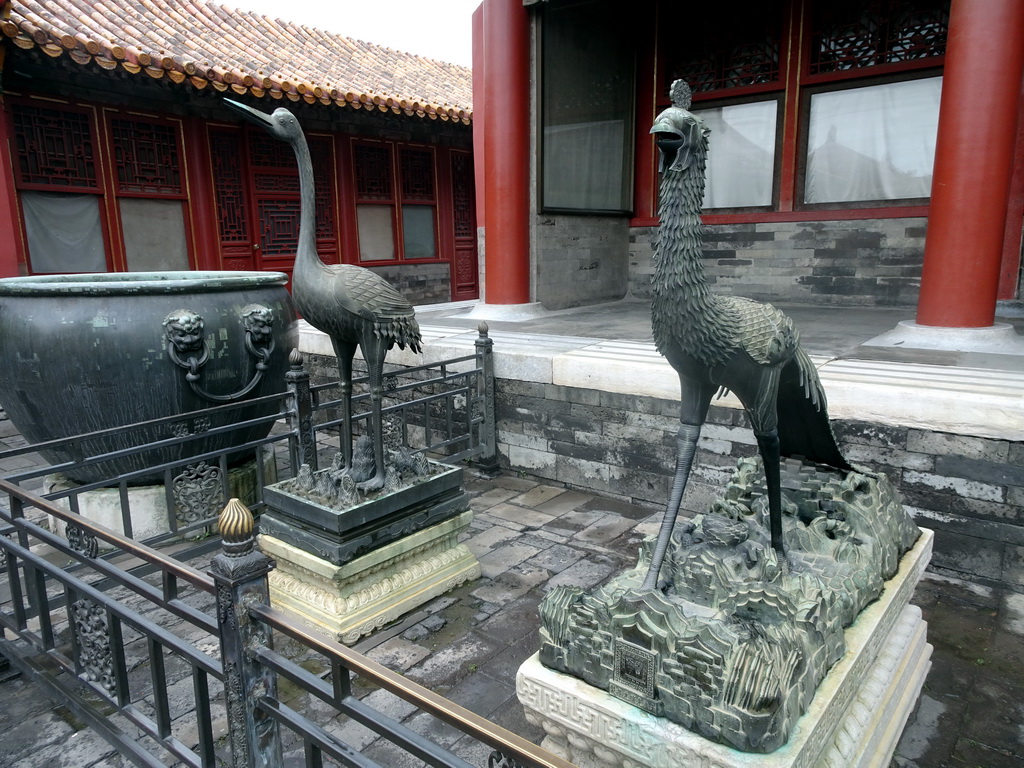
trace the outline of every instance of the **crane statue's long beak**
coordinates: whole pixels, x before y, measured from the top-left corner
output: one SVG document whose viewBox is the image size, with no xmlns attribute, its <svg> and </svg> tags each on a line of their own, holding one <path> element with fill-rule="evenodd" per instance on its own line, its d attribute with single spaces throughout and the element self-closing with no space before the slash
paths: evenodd
<svg viewBox="0 0 1024 768">
<path fill-rule="evenodd" d="M 241 103 L 230 99 L 224 99 L 225 104 L 248 119 L 260 125 L 266 130 L 272 123 L 270 115 Z"/>
</svg>

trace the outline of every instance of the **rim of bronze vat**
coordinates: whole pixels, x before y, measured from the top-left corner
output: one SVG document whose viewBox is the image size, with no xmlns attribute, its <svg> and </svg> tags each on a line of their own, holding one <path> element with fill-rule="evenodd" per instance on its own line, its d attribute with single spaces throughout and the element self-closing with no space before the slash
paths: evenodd
<svg viewBox="0 0 1024 768">
<path fill-rule="evenodd" d="M 206 292 L 273 286 L 287 284 L 288 276 L 282 272 L 232 271 L 168 271 L 162 272 L 108 273 L 91 273 L 29 276 L 0 279 L 0 296 L 132 295 L 153 295 Z"/>
</svg>

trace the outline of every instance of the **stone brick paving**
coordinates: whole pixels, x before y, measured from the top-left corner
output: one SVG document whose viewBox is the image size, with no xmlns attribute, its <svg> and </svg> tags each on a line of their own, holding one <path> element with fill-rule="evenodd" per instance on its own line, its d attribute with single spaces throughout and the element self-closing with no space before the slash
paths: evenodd
<svg viewBox="0 0 1024 768">
<path fill-rule="evenodd" d="M 633 562 L 640 540 L 655 531 L 660 515 L 655 511 L 506 474 L 490 479 L 466 473 L 476 518 L 465 540 L 483 565 L 483 577 L 436 599 L 397 624 L 362 641 L 357 648 L 383 664 L 531 740 L 539 741 L 543 733 L 526 721 L 515 695 L 515 670 L 539 648 L 537 606 L 545 593 L 559 583 L 591 588 Z M 892 766 L 926 768 L 945 766 L 1024 767 L 1024 596 L 930 575 L 919 587 L 913 600 L 923 608 L 935 653 L 921 701 L 904 733 Z M 0 683 L 0 766 L 15 768 L 118 768 L 128 763 L 62 707 L 53 705 L 37 687 L 18 677 Z M 395 768 L 418 765 L 379 740 L 368 729 L 333 714 L 324 704 L 306 701 L 292 686 L 282 685 L 281 698 L 380 763 Z M 357 692 L 382 711 L 483 767 L 487 751 L 384 691 L 357 685 Z M 299 648 L 285 644 L 284 650 L 312 671 L 325 671 L 321 661 Z M 285 736 L 286 766 L 303 765 L 301 743 Z M 223 731 L 223 716 L 216 725 Z"/>
</svg>

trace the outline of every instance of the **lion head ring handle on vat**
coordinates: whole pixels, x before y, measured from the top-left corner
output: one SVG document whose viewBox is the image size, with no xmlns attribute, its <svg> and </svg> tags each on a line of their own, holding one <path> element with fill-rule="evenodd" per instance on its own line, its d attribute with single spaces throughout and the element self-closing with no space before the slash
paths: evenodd
<svg viewBox="0 0 1024 768">
<path fill-rule="evenodd" d="M 182 309 L 169 313 L 163 322 L 167 344 L 167 350 L 170 360 L 186 371 L 185 378 L 191 388 L 198 396 L 214 402 L 228 402 L 245 396 L 257 386 L 268 367 L 267 363 L 274 349 L 274 340 L 272 332 L 274 317 L 272 310 L 262 305 L 252 304 L 243 308 L 241 314 L 245 335 L 245 346 L 250 355 L 256 360 L 253 378 L 237 392 L 221 395 L 208 392 L 200 385 L 200 371 L 210 358 L 210 347 L 204 336 L 204 319 L 192 310 Z"/>
</svg>

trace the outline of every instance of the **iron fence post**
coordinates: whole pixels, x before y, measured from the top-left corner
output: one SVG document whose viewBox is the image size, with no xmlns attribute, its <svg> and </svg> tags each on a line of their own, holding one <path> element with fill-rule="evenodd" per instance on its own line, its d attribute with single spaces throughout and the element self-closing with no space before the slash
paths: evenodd
<svg viewBox="0 0 1024 768">
<path fill-rule="evenodd" d="M 285 376 L 289 397 L 289 427 L 294 436 L 289 442 L 293 474 L 297 473 L 301 464 L 308 464 L 313 472 L 318 469 L 316 445 L 312 414 L 312 399 L 309 373 L 304 368 L 303 356 L 298 349 L 293 349 L 288 356 L 290 369 Z"/>
<path fill-rule="evenodd" d="M 481 441 L 483 449 L 477 461 L 478 468 L 486 474 L 495 475 L 500 472 L 497 444 L 495 400 L 495 384 L 493 350 L 493 343 L 488 334 L 488 325 L 482 321 L 478 327 L 478 337 L 475 341 L 475 346 L 478 365 L 482 372 L 481 379 L 478 383 L 478 394 L 482 397 L 483 419 L 481 427 Z"/>
<path fill-rule="evenodd" d="M 277 682 L 275 673 L 254 661 L 254 650 L 271 645 L 271 631 L 265 625 L 250 618 L 248 606 L 253 603 L 269 604 L 268 574 L 275 564 L 271 559 L 255 548 L 255 524 L 250 510 L 237 499 L 231 499 L 221 513 L 219 521 L 223 551 L 213 558 L 210 571 L 217 588 L 217 608 L 233 768 L 278 768 L 283 763 L 279 723 L 258 707 L 259 699 L 277 699 Z"/>
</svg>

